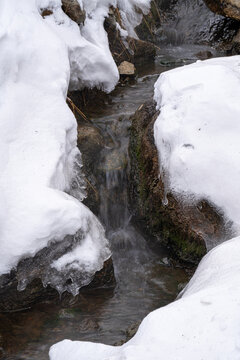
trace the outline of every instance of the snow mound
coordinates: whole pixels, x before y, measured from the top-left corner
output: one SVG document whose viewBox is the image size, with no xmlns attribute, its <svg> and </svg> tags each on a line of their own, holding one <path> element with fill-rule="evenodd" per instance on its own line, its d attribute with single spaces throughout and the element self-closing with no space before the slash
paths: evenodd
<svg viewBox="0 0 240 360">
<path fill-rule="evenodd" d="M 238 198 L 240 178 L 240 144 L 239 140 L 240 126 L 240 56 L 235 56 L 201 61 L 163 73 L 155 84 L 155 98 L 160 114 L 154 126 L 155 141 L 159 154 L 159 160 L 167 191 L 169 190 L 186 200 L 189 198 L 191 202 L 194 194 L 195 199 L 206 199 L 224 211 L 226 217 L 234 223 L 236 232 L 240 230 L 240 196 Z"/>
<path fill-rule="evenodd" d="M 219 360 L 238 360 L 240 356 L 240 343 L 239 339 L 240 329 L 240 291 L 239 287 L 240 277 L 240 263 L 239 259 L 240 243 L 240 236 L 220 245 L 207 254 L 201 262 L 196 272 L 184 292 L 182 298 L 169 305 L 150 313 L 143 321 L 136 335 L 127 343 L 119 347 L 115 347 L 99 344 L 66 340 L 52 346 L 49 354 L 51 360 L 61 360 L 67 358 L 71 360 L 96 360 L 100 359 L 123 360 L 156 360 L 162 358 L 170 360 L 200 360 L 204 359 Z"/>
</svg>

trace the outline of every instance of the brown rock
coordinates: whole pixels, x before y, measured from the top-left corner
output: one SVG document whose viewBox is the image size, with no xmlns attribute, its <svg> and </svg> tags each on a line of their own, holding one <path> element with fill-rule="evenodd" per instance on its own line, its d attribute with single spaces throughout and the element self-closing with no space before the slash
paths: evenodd
<svg viewBox="0 0 240 360">
<path fill-rule="evenodd" d="M 208 59 L 213 57 L 213 56 L 212 52 L 207 50 L 202 50 L 204 51 L 198 51 L 200 52 L 196 53 L 196 56 L 201 60 L 203 60 Z"/>
<path fill-rule="evenodd" d="M 207 6 L 214 12 L 221 15 L 237 20 L 240 20 L 240 1 L 238 0 L 204 0 Z"/>
<path fill-rule="evenodd" d="M 80 24 L 84 23 L 86 16 L 85 11 L 81 9 L 81 8 L 77 0 L 62 0 L 62 8 L 65 13 L 74 21 L 78 24 L 80 25 Z"/>
<path fill-rule="evenodd" d="M 42 14 L 41 12 L 42 17 L 44 17 L 52 15 L 53 13 L 51 10 L 46 9 L 42 10 Z"/>
<path fill-rule="evenodd" d="M 156 55 L 158 47 L 150 42 L 140 40 L 128 37 L 123 40 L 121 36 L 119 31 L 116 27 L 116 18 L 120 23 L 121 21 L 118 17 L 117 12 L 112 11 L 109 16 L 105 21 L 105 28 L 108 34 L 109 44 L 110 49 L 113 57 L 117 65 L 120 65 L 123 61 L 127 61 L 133 63 L 134 65 L 143 63 L 149 61 L 153 61 Z"/>
<path fill-rule="evenodd" d="M 166 196 L 163 182 L 159 177 L 159 167 L 157 150 L 154 144 L 153 126 L 158 114 L 155 103 L 152 101 L 141 106 L 132 117 L 132 125 L 129 152 L 131 164 L 129 195 L 132 209 L 134 210 L 135 218 L 142 228 L 149 234 L 154 236 L 155 241 L 165 245 L 171 249 L 178 258 L 185 261 L 193 263 L 198 263 L 201 258 L 206 252 L 206 244 L 225 235 L 226 230 L 222 215 L 219 211 L 206 201 L 202 201 L 196 204 L 185 203 L 176 198 L 173 194 L 169 193 L 167 197 L 168 202 L 166 206 L 163 203 Z"/>
</svg>

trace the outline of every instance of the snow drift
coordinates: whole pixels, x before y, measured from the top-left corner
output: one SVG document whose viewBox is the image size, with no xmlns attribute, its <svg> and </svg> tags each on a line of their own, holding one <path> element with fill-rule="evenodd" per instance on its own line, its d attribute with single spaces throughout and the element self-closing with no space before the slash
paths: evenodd
<svg viewBox="0 0 240 360">
<path fill-rule="evenodd" d="M 239 232 L 240 218 L 238 190 L 240 178 L 239 161 L 240 154 L 239 135 L 240 130 L 239 126 L 240 108 L 239 102 L 240 88 L 240 56 L 235 57 L 214 59 L 169 71 L 161 75 L 155 86 L 155 97 L 160 114 L 155 124 L 155 139 L 159 152 L 161 168 L 167 188 L 186 201 L 204 198 L 222 208 L 227 218 L 235 224 L 235 232 Z M 50 360 L 60 360 L 67 357 L 72 360 L 95 360 L 100 359 L 123 360 L 156 360 L 162 358 L 170 360 L 200 360 L 204 359 L 219 360 L 236 360 L 240 358 L 240 287 L 240 235 L 212 249 L 201 261 L 194 276 L 183 292 L 181 298 L 169 305 L 150 313 L 143 321 L 136 335 L 127 343 L 119 347 L 65 340 L 51 347 L 50 352 Z"/>
</svg>

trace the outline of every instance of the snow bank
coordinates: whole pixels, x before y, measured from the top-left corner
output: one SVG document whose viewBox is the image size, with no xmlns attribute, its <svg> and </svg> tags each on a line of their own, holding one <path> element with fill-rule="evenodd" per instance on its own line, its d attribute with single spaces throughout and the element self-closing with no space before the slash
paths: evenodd
<svg viewBox="0 0 240 360">
<path fill-rule="evenodd" d="M 150 313 L 143 321 L 136 335 L 127 343 L 120 347 L 114 347 L 98 344 L 65 340 L 51 347 L 50 360 L 61 360 L 67 358 L 71 360 L 96 360 L 100 359 L 123 360 L 157 360 L 162 358 L 169 360 L 206 360 L 238 360 L 240 356 L 240 291 L 239 287 L 240 279 L 240 263 L 239 259 L 240 243 L 240 237 L 237 237 L 215 248 L 204 257 L 181 298 L 169 305 Z"/>
<path fill-rule="evenodd" d="M 240 144 L 239 140 L 240 126 L 240 56 L 230 57 L 213 59 L 205 61 L 199 61 L 193 64 L 163 73 L 155 85 L 155 98 L 160 114 L 154 126 L 155 140 L 159 152 L 161 171 L 164 175 L 166 188 L 185 199 L 193 200 L 192 194 L 197 200 L 205 198 L 223 210 L 227 218 L 234 222 L 236 230 L 240 230 L 240 196 L 238 198 L 240 178 Z"/>
<path fill-rule="evenodd" d="M 74 235 L 77 231 L 81 231 L 81 242 L 67 254 L 51 265 L 61 271 L 85 267 L 87 274 L 83 284 L 90 281 L 93 274 L 103 266 L 103 262 L 111 255 L 101 226 L 96 218 L 84 205 L 66 193 L 70 191 L 72 179 L 74 175 L 74 165 L 79 152 L 76 146 L 77 138 L 77 125 L 74 117 L 66 104 L 66 96 L 70 75 L 68 47 L 61 38 L 64 25 L 59 26 L 59 34 L 56 25 L 42 18 L 34 1 L 3 0 L 0 4 L 0 117 L 0 194 L 1 199 L 0 222 L 0 250 L 1 254 L 0 273 L 6 273 L 14 267 L 23 256 L 31 256 L 47 245 L 50 240 L 60 241 L 67 235 Z M 76 33 L 76 26 L 62 13 L 66 20 L 66 35 L 72 26 Z"/>
<path fill-rule="evenodd" d="M 1 203 L 0 214 L 0 249 L 1 255 L 0 274 L 9 272 L 23 257 L 32 256 L 48 245 L 49 241 L 59 241 L 68 235 L 72 235 L 67 253 L 58 258 L 49 255 L 48 262 L 52 261 L 45 273 L 44 284 L 50 283 L 62 291 L 66 289 L 59 283 L 61 276 L 63 283 L 71 274 L 71 270 L 81 273 L 83 277 L 78 285 L 69 289 L 76 294 L 79 287 L 88 283 L 96 271 L 101 269 L 105 260 L 109 258 L 110 252 L 102 226 L 91 212 L 79 201 L 83 197 L 79 189 L 79 200 L 70 196 L 72 180 L 77 176 L 74 167 L 79 156 L 77 145 L 77 125 L 74 117 L 66 104 L 66 96 L 68 89 L 80 89 L 84 87 L 98 87 L 108 92 L 113 89 L 119 78 L 118 71 L 109 50 L 107 35 L 104 29 L 104 18 L 108 15 L 109 5 L 117 5 L 116 1 L 99 0 L 95 1 L 79 0 L 80 5 L 86 10 L 86 21 L 81 28 L 62 11 L 61 0 L 1 0 L 0 5 L 0 198 Z M 119 1 L 122 10 L 129 10 L 128 16 L 136 17 L 130 14 L 136 4 L 145 11 L 149 0 Z M 20 278 L 19 289 L 24 289 L 29 279 Z M 43 18 L 41 14 L 43 9 L 51 10 L 50 15 Z"/>
</svg>

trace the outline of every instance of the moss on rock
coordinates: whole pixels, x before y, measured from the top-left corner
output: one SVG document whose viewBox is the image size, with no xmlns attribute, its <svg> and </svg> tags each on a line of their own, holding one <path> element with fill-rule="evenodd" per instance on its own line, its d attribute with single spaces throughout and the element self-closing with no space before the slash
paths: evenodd
<svg viewBox="0 0 240 360">
<path fill-rule="evenodd" d="M 130 204 L 133 210 L 135 219 L 146 232 L 154 237 L 155 241 L 169 247 L 179 259 L 196 264 L 203 256 L 206 252 L 206 242 L 225 235 L 225 226 L 222 215 L 210 204 L 205 201 L 194 204 L 185 203 L 176 198 L 173 194 L 167 193 L 167 205 L 164 205 L 165 191 L 164 184 L 159 176 L 159 167 L 157 150 L 154 144 L 153 126 L 158 114 L 154 101 L 142 105 L 131 118 L 132 122 L 129 151 L 131 166 L 130 170 L 129 191 Z"/>
</svg>

